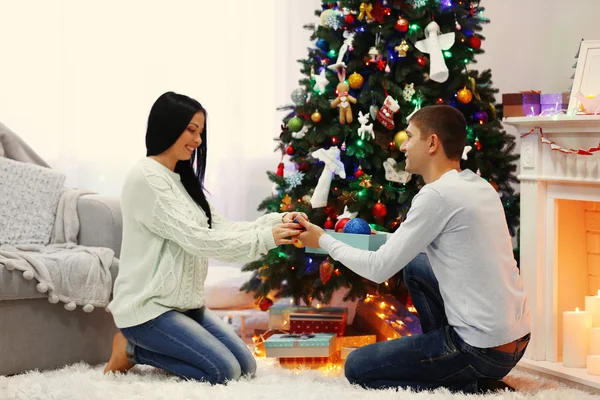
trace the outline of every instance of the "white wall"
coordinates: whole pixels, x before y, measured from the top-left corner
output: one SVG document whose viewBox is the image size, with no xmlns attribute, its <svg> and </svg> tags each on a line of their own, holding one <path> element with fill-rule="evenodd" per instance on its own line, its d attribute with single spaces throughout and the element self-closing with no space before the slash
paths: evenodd
<svg viewBox="0 0 600 400">
<path fill-rule="evenodd" d="M 290 102 L 290 95 L 300 77 L 298 59 L 306 57 L 310 33 L 302 28 L 305 23 L 318 22 L 313 13 L 320 8 L 321 0 L 210 1 L 206 0 L 106 0 L 99 2 L 76 0 L 33 0 L 25 2 L 1 0 L 0 47 L 2 58 L 0 81 L 0 120 L 18 133 L 48 162 L 67 173 L 69 184 L 111 195 L 119 195 L 124 174 L 144 153 L 145 123 L 151 104 L 164 91 L 175 90 L 197 98 L 209 111 L 209 162 L 206 183 L 218 208 L 231 218 L 246 219 L 257 217 L 256 205 L 271 192 L 265 172 L 276 168 L 280 156 L 273 151 L 282 113 L 276 113 L 276 107 Z M 484 28 L 486 53 L 475 68 L 492 68 L 495 86 L 504 92 L 532 89 L 561 92 L 569 87 L 575 53 L 580 39 L 600 39 L 595 24 L 600 11 L 598 0 L 579 0 L 568 6 L 558 0 L 482 1 L 487 8 L 486 15 L 493 22 Z"/>
</svg>

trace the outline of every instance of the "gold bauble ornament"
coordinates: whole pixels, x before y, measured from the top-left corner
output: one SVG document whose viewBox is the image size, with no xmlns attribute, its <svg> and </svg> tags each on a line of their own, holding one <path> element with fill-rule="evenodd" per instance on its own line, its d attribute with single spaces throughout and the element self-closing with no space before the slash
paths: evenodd
<svg viewBox="0 0 600 400">
<path fill-rule="evenodd" d="M 315 123 L 321 122 L 322 116 L 317 109 L 311 116 L 311 120 Z"/>
<path fill-rule="evenodd" d="M 397 132 L 395 136 L 394 137 L 394 143 L 395 143 L 397 148 L 400 149 L 403 143 L 407 138 L 407 132 L 404 130 L 400 130 L 402 131 Z"/>
<path fill-rule="evenodd" d="M 348 81 L 350 88 L 354 89 L 358 89 L 363 85 L 364 81 L 364 80 L 363 76 L 355 72 L 348 78 Z"/>
<path fill-rule="evenodd" d="M 265 265 L 262 266 L 258 268 L 258 274 L 262 281 L 266 281 L 268 279 L 267 274 L 268 276 L 268 272 L 267 271 L 269 267 Z"/>
<path fill-rule="evenodd" d="M 468 89 L 466 87 L 458 91 L 457 100 L 462 103 L 464 104 L 468 104 L 472 101 L 473 97 L 472 92 Z"/>
</svg>

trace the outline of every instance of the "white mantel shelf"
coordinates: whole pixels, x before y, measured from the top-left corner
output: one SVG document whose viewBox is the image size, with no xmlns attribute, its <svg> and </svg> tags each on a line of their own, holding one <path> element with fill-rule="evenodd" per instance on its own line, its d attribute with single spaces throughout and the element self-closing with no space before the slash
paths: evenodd
<svg viewBox="0 0 600 400">
<path fill-rule="evenodd" d="M 531 129 L 537 127 L 543 126 L 545 132 L 571 132 L 574 127 L 580 132 L 596 132 L 600 131 L 600 115 L 557 115 L 559 116 L 529 117 L 516 117 L 504 118 L 503 122 L 514 126 L 520 129 L 520 130 L 524 128 Z"/>
</svg>

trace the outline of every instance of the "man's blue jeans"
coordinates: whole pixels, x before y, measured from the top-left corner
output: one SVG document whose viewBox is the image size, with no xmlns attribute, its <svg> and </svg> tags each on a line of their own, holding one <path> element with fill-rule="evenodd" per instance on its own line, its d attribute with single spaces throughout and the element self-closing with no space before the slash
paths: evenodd
<svg viewBox="0 0 600 400">
<path fill-rule="evenodd" d="M 236 335 L 234 331 L 205 307 L 185 312 L 169 311 L 152 320 L 136 326 L 120 329 L 128 341 L 127 353 L 131 362 L 149 365 L 163 369 L 186 379 L 193 379 L 218 384 L 239 379 L 241 375 L 254 376 L 256 369 L 255 358 L 243 341 Z"/>
<path fill-rule="evenodd" d="M 426 255 L 421 253 L 404 268 L 405 282 L 420 317 L 423 333 L 374 344 L 357 349 L 350 353 L 345 364 L 345 375 L 350 382 L 368 388 L 387 388 L 394 387 L 411 388 L 415 390 L 426 390 L 445 387 L 453 391 L 472 393 L 479 391 L 478 380 L 485 379 L 500 380 L 510 372 L 522 357 L 526 346 L 514 353 L 506 353 L 491 349 L 476 348 L 465 343 L 448 324 L 438 284 Z M 522 342 L 528 341 L 529 334 L 522 338 Z"/>
</svg>

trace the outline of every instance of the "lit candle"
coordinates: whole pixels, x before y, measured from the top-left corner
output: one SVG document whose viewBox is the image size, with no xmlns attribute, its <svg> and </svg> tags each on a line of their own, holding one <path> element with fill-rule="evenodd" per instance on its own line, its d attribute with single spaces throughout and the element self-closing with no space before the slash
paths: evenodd
<svg viewBox="0 0 600 400">
<path fill-rule="evenodd" d="M 591 313 L 592 317 L 592 327 L 600 327 L 600 290 L 598 290 L 598 296 L 585 296 L 585 311 Z"/>
<path fill-rule="evenodd" d="M 592 321 L 591 314 L 586 311 L 579 311 L 578 307 L 575 311 L 565 311 L 563 314 L 563 366 L 573 368 L 585 368 L 587 363 L 587 358 L 590 348 L 590 334 L 592 326 Z"/>
<path fill-rule="evenodd" d="M 591 329 L 590 342 L 590 355 L 595 355 L 600 356 L 600 328 L 593 328 Z"/>
<path fill-rule="evenodd" d="M 600 355 L 589 355 L 587 358 L 587 373 L 591 375 L 596 375 L 596 376 L 600 375 Z"/>
</svg>

